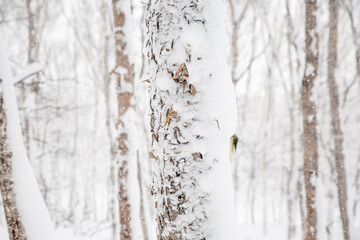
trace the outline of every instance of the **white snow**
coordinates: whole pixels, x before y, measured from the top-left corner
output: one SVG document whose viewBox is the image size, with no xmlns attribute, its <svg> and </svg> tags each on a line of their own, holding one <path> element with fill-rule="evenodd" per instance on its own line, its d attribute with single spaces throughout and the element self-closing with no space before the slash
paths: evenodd
<svg viewBox="0 0 360 240">
<path fill-rule="evenodd" d="M 13 164 L 14 190 L 20 218 L 23 223 L 27 236 L 29 240 L 51 240 L 53 235 L 52 225 L 49 214 L 43 200 L 35 178 L 26 154 L 21 132 L 19 116 L 17 102 L 9 63 L 7 57 L 6 48 L 1 37 L 0 42 L 0 77 L 3 82 L 3 94 L 5 107 L 5 111 L 7 116 L 7 134 L 10 148 L 12 152 Z"/>
<path fill-rule="evenodd" d="M 16 75 L 13 79 L 14 84 L 16 84 L 35 74 L 42 71 L 43 70 L 43 66 L 41 64 L 37 63 L 33 63 L 33 64 L 28 65 L 20 74 Z"/>
<path fill-rule="evenodd" d="M 150 36 L 154 53 L 157 57 L 157 66 L 152 62 L 150 77 L 159 92 L 168 90 L 170 96 L 165 95 L 164 110 L 171 108 L 181 116 L 181 123 L 191 122 L 190 130 L 182 129 L 182 136 L 178 137 L 194 142 L 188 145 L 182 145 L 178 156 L 179 168 L 185 172 L 181 180 L 182 191 L 188 199 L 184 204 L 184 208 L 190 209 L 187 214 L 177 216 L 175 220 L 171 220 L 171 226 L 164 229 L 164 236 L 171 227 L 179 230 L 188 239 L 197 239 L 202 231 L 183 232 L 182 226 L 195 222 L 195 226 L 199 224 L 207 239 L 214 239 L 231 240 L 235 239 L 235 211 L 229 154 L 230 138 L 235 131 L 237 120 L 235 93 L 226 59 L 225 4 L 221 1 L 206 0 L 198 3 L 197 9 L 201 9 L 199 14 L 192 16 L 194 9 L 187 12 L 189 19 L 198 17 L 199 21 L 188 24 L 183 19 L 176 17 L 170 21 L 168 17 L 163 17 L 162 24 L 167 27 L 164 22 L 171 21 L 177 22 L 170 28 L 174 31 L 163 30 L 164 32 L 153 30 L 154 35 Z M 197 91 L 193 96 L 176 94 L 179 83 L 175 83 L 167 71 L 176 73 L 183 62 L 188 72 L 187 84 L 192 84 Z M 166 16 L 181 16 L 180 9 L 186 9 L 191 1 L 165 5 L 154 3 L 154 8 L 166 8 Z M 154 164 L 155 180 L 161 176 L 170 176 L 175 173 L 174 166 L 170 164 L 162 164 L 162 160 Z M 159 136 L 159 142 L 153 150 L 155 156 L 159 156 L 159 159 L 167 158 L 167 153 L 172 147 Z M 204 160 L 201 164 L 185 162 L 181 162 L 181 157 L 187 158 L 197 152 L 202 153 Z M 158 211 L 162 211 L 163 196 L 159 194 L 155 196 L 158 206 Z M 162 126 L 155 125 L 155 129 L 159 128 L 159 133 L 164 135 L 166 118 L 162 117 Z M 159 181 L 154 183 L 154 189 L 166 188 L 168 183 L 163 183 Z M 167 195 L 174 203 L 178 202 L 176 195 Z M 184 98 L 196 103 L 188 107 Z M 194 138 L 197 134 L 204 137 L 203 141 Z M 175 38 L 173 49 L 169 46 Z M 156 28 L 153 21 L 149 28 Z M 161 68 L 160 72 L 156 71 L 158 64 Z M 167 136 L 167 140 L 176 141 Z M 156 111 L 157 117 L 162 114 Z M 204 19 L 205 24 L 200 23 Z M 191 176 L 195 178 L 194 183 Z M 196 121 L 191 119 L 196 117 Z"/>
</svg>

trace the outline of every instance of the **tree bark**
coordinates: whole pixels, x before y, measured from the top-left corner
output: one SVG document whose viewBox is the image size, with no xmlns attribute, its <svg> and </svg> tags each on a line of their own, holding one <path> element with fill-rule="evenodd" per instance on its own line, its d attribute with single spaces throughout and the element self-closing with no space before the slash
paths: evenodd
<svg viewBox="0 0 360 240">
<path fill-rule="evenodd" d="M 27 240 L 24 227 L 21 220 L 20 220 L 15 199 L 15 195 L 13 187 L 12 155 L 11 151 L 7 143 L 6 126 L 6 116 L 4 106 L 1 79 L 0 82 L 0 187 L 3 203 L 9 236 L 11 240 Z"/>
<path fill-rule="evenodd" d="M 26 0 L 26 5 L 28 25 L 28 64 L 33 64 L 31 63 L 37 62 L 39 54 L 39 38 L 40 30 L 38 25 L 39 21 L 40 7 L 41 9 L 40 3 L 36 2 L 33 0 Z M 27 92 L 24 82 L 21 85 L 22 98 L 21 99 L 21 105 L 25 105 L 24 120 L 24 128 L 23 130 L 24 134 L 27 153 L 30 159 L 32 159 L 31 151 L 32 151 L 32 139 L 34 138 L 38 139 L 37 132 L 31 130 L 34 126 L 38 125 L 38 117 L 36 108 L 35 110 L 35 121 L 31 122 L 29 114 L 29 109 L 30 107 L 27 99 L 32 96 Z M 38 73 L 36 76 L 32 78 L 31 86 L 31 90 L 33 93 L 35 107 L 37 107 L 39 100 L 39 88 Z"/>
<path fill-rule="evenodd" d="M 306 50 L 306 63 L 304 76 L 302 81 L 301 96 L 301 104 L 303 119 L 303 155 L 304 165 L 303 169 L 306 198 L 306 227 L 305 240 L 317 240 L 317 221 L 316 198 L 316 183 L 318 175 L 318 150 L 317 129 L 316 106 L 315 102 L 311 98 L 315 79 L 316 80 L 318 72 L 318 61 L 319 57 L 318 48 L 318 39 L 317 20 L 316 13 L 318 8 L 316 0 L 305 0 L 305 4 L 306 11 L 305 18 Z"/>
<path fill-rule="evenodd" d="M 133 175 L 137 168 L 136 147 L 134 140 L 134 135 L 136 135 L 136 114 L 134 94 L 134 73 L 133 69 L 134 65 L 130 56 L 131 50 L 130 48 L 131 40 L 129 36 L 131 28 L 131 20 L 132 16 L 131 11 L 131 0 L 113 0 L 113 13 L 115 25 L 115 47 L 116 65 L 111 73 L 115 78 L 117 82 L 117 89 L 118 117 L 116 122 L 117 134 L 117 146 L 118 154 L 117 158 L 118 164 L 118 181 L 119 193 L 118 198 L 120 222 L 120 239 L 125 240 L 134 239 L 137 233 L 133 231 L 134 220 L 138 219 L 140 216 L 134 216 L 133 213 L 135 207 L 130 200 L 130 188 L 134 188 L 137 186 L 130 186 L 131 177 L 137 179 L 137 175 Z"/>
<path fill-rule="evenodd" d="M 331 127 L 335 148 L 334 152 L 336 175 L 337 179 L 336 183 L 337 185 L 339 206 L 344 238 L 344 240 L 349 240 L 349 221 L 347 209 L 347 189 L 345 165 L 343 150 L 343 133 L 341 127 L 339 108 L 339 92 L 336 80 L 335 73 L 337 65 L 337 43 L 338 33 L 337 29 L 338 21 L 338 12 L 339 4 L 338 0 L 329 0 L 329 28 L 328 63 L 328 85 L 331 110 Z"/>
<path fill-rule="evenodd" d="M 227 240 L 234 239 L 233 232 L 234 211 L 229 154 L 229 140 L 236 128 L 236 103 L 231 77 L 225 58 L 225 41 L 221 38 L 224 36 L 225 2 L 220 0 L 207 0 L 203 1 L 189 0 L 149 0 L 147 7 L 146 23 L 148 30 L 146 45 L 150 62 L 150 98 L 152 146 L 149 156 L 153 161 L 153 181 L 152 190 L 155 200 L 157 227 L 157 239 L 162 240 L 184 240 L 197 239 L 201 240 L 222 239 Z M 232 112 L 221 114 L 217 111 L 231 108 Z M 216 199 L 221 195 L 221 200 Z M 222 106 L 219 110 L 216 106 Z"/>
</svg>

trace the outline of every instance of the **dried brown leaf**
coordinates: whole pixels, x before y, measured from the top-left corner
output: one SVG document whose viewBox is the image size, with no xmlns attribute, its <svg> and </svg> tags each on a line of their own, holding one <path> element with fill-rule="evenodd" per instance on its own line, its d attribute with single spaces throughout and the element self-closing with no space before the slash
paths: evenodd
<svg viewBox="0 0 360 240">
<path fill-rule="evenodd" d="M 196 89 L 191 83 L 190 86 L 190 93 L 191 95 L 195 95 L 196 93 Z"/>
</svg>

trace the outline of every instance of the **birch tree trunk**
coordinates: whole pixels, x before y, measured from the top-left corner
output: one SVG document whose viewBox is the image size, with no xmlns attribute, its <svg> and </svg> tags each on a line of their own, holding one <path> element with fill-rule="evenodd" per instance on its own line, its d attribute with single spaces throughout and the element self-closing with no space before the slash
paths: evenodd
<svg viewBox="0 0 360 240">
<path fill-rule="evenodd" d="M 304 165 L 303 169 L 306 198 L 306 227 L 305 240 L 317 240 L 317 221 L 316 198 L 316 184 L 318 173 L 318 150 L 317 129 L 316 106 L 315 102 L 311 98 L 315 79 L 316 80 L 318 72 L 318 40 L 317 19 L 316 15 L 317 9 L 317 0 L 305 0 L 306 6 L 305 24 L 306 38 L 306 63 L 304 76 L 302 81 L 301 96 L 301 104 L 303 119 L 303 155 Z"/>
<path fill-rule="evenodd" d="M 115 26 L 115 43 L 116 65 L 112 73 L 116 77 L 117 85 L 118 118 L 116 124 L 117 131 L 118 169 L 118 179 L 119 195 L 118 199 L 120 223 L 120 239 L 124 240 L 139 239 L 140 230 L 138 226 L 140 226 L 139 209 L 139 199 L 137 199 L 139 195 L 137 179 L 137 145 L 136 134 L 137 134 L 135 101 L 134 96 L 134 63 L 131 57 L 131 48 L 132 12 L 131 0 L 113 0 L 113 11 Z"/>
<path fill-rule="evenodd" d="M 20 220 L 18 211 L 15 199 L 15 195 L 13 187 L 12 154 L 7 142 L 6 127 L 6 113 L 5 113 L 3 97 L 2 81 L 0 78 L 0 187 L 3 203 L 9 236 L 11 240 L 27 240 L 24 228 L 21 220 Z"/>
<path fill-rule="evenodd" d="M 147 7 L 146 24 L 148 28 L 146 45 L 150 62 L 150 97 L 152 149 L 148 156 L 153 160 L 153 178 L 152 193 L 155 199 L 158 240 L 213 240 L 227 240 L 236 239 L 233 233 L 234 215 L 233 192 L 229 156 L 230 138 L 236 128 L 236 102 L 229 69 L 225 57 L 225 2 L 220 0 L 205 0 L 201 1 L 191 0 L 149 0 Z"/>
<path fill-rule="evenodd" d="M 343 133 L 341 128 L 339 108 L 339 91 L 335 76 L 335 73 L 337 65 L 337 49 L 338 33 L 337 29 L 338 21 L 338 12 L 339 4 L 338 0 L 329 0 L 329 26 L 328 65 L 328 85 L 331 110 L 331 126 L 333 138 L 335 145 L 334 155 L 336 168 L 335 166 L 337 180 L 336 183 L 337 185 L 340 214 L 343 228 L 344 240 L 349 240 L 349 220 L 347 210 L 347 189 L 345 165 L 343 150 Z"/>
</svg>

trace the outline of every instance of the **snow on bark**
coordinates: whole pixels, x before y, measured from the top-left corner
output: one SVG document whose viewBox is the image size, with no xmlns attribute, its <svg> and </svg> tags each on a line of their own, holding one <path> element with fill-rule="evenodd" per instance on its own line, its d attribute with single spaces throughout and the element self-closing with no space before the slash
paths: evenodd
<svg viewBox="0 0 360 240">
<path fill-rule="evenodd" d="M 22 137 L 17 102 L 9 63 L 7 59 L 6 49 L 2 40 L 0 40 L 0 78 L 2 79 L 3 95 L 6 115 L 7 117 L 7 134 L 10 151 L 12 152 L 13 184 L 16 201 L 19 215 L 24 227 L 28 240 L 52 240 L 52 225 L 49 214 L 45 205 L 27 157 Z"/>
<path fill-rule="evenodd" d="M 190 0 L 149 0 L 147 7 L 146 24 L 149 30 L 146 43 L 147 55 L 150 61 L 150 94 L 152 149 L 148 156 L 153 159 L 153 183 L 152 190 L 155 200 L 158 239 L 164 240 L 187 239 L 216 239 L 229 240 L 233 239 L 235 218 L 229 156 L 230 138 L 236 128 L 236 107 L 235 96 L 225 56 L 225 3 L 220 0 L 204 0 L 200 1 Z"/>
<path fill-rule="evenodd" d="M 133 25 L 131 0 L 115 0 L 113 3 L 113 11 L 115 26 L 115 45 L 116 65 L 112 73 L 117 83 L 118 118 L 116 123 L 117 133 L 118 152 L 117 156 L 118 166 L 118 178 L 119 194 L 118 198 L 120 223 L 120 238 L 125 240 L 138 239 L 143 239 L 142 235 L 140 215 L 140 201 L 139 184 L 137 180 L 138 169 L 137 168 L 137 155 L 138 145 L 136 120 L 137 118 L 135 106 L 134 91 L 134 62 L 131 57 L 132 53 L 132 31 Z"/>
</svg>

